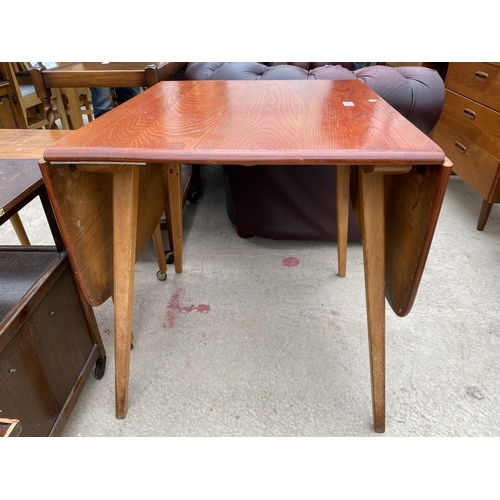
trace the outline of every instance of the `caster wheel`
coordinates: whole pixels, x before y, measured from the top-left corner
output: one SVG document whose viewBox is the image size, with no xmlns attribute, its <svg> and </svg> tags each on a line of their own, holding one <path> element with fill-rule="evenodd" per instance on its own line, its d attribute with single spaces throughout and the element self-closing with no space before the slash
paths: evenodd
<svg viewBox="0 0 500 500">
<path fill-rule="evenodd" d="M 105 372 L 106 362 L 106 358 L 102 358 L 104 359 L 99 359 L 96 361 L 95 370 L 95 378 L 99 380 L 102 379 L 103 376 Z"/>
<path fill-rule="evenodd" d="M 188 194 L 187 199 L 190 203 L 194 204 L 198 201 L 199 195 L 199 191 L 195 190 Z"/>
<path fill-rule="evenodd" d="M 167 277 L 167 273 L 165 272 L 158 271 L 156 274 L 158 280 L 163 281 L 165 281 Z"/>
<path fill-rule="evenodd" d="M 173 264 L 174 262 L 174 254 L 172 250 L 169 250 L 165 252 L 166 262 L 168 264 Z"/>
</svg>

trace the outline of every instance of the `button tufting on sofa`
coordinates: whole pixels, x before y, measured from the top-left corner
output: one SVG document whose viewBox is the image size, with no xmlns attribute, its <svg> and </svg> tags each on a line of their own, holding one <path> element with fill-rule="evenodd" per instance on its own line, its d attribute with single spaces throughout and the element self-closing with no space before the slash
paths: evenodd
<svg viewBox="0 0 500 500">
<path fill-rule="evenodd" d="M 336 225 L 335 166 L 270 166 L 248 167 L 236 165 L 224 165 L 228 214 L 238 233 L 276 239 L 322 240 L 336 241 Z M 425 67 L 393 67 L 378 65 L 361 67 L 352 71 L 352 67 L 359 67 L 367 63 L 307 62 L 281 63 L 276 62 L 190 62 L 186 68 L 185 79 L 192 80 L 322 80 L 345 80 L 360 79 L 425 134 L 429 133 L 437 123 L 443 108 L 445 95 L 444 83 L 436 71 Z M 360 241 L 360 234 L 351 208 L 349 227 L 349 240 Z"/>
</svg>

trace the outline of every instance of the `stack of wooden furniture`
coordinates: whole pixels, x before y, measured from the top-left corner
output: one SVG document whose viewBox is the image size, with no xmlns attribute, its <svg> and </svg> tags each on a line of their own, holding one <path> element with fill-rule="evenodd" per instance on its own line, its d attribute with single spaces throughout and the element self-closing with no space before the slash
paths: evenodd
<svg viewBox="0 0 500 500">
<path fill-rule="evenodd" d="M 49 123 L 46 119 L 41 101 L 37 96 L 30 75 L 31 63 L 19 62 L 1 62 L 0 67 L 0 128 L 28 128 L 33 129 L 48 128 Z M 59 122 L 61 129 L 77 129 L 93 119 L 93 113 L 91 97 L 89 88 L 62 88 L 52 90 L 52 104 L 56 113 L 55 117 Z"/>
<path fill-rule="evenodd" d="M 432 138 L 444 151 L 446 155 L 453 163 L 453 171 L 482 197 L 483 201 L 477 225 L 479 231 L 483 230 L 490 214 L 493 204 L 500 202 L 500 62 L 495 62 L 453 62 L 449 64 L 445 82 L 446 90 L 446 98 L 444 110 L 438 123 L 432 133 Z"/>
<path fill-rule="evenodd" d="M 30 76 L 28 63 L 1 62 L 0 67 L 1 79 L 8 82 L 9 86 L 9 94 L 10 104 L 15 120 L 16 126 L 11 128 L 23 128 L 38 129 L 48 126 L 48 122 L 43 114 L 43 109 L 41 105 L 41 101 L 37 96 Z M 52 99 L 56 110 L 56 119 L 61 119 L 62 129 L 70 129 L 61 92 L 59 89 L 53 93 Z"/>
</svg>

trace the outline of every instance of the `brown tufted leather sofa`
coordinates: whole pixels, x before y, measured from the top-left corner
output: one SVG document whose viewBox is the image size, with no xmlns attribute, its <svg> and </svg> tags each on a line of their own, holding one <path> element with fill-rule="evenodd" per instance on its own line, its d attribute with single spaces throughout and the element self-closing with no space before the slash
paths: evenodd
<svg viewBox="0 0 500 500">
<path fill-rule="evenodd" d="M 251 168 L 237 165 L 224 165 L 228 215 L 241 237 L 257 236 L 274 239 L 325 240 L 336 241 L 336 186 L 335 166 L 255 166 Z M 444 104 L 445 93 L 443 81 L 436 71 L 423 67 L 401 67 L 395 68 L 381 65 L 369 66 L 352 71 L 354 63 L 316 62 L 301 63 L 269 62 L 190 62 L 185 71 L 184 78 L 188 80 L 269 80 L 302 79 L 361 80 L 423 132 L 428 134 L 438 121 Z M 358 242 L 361 238 L 351 209 L 349 228 L 349 240 Z"/>
</svg>

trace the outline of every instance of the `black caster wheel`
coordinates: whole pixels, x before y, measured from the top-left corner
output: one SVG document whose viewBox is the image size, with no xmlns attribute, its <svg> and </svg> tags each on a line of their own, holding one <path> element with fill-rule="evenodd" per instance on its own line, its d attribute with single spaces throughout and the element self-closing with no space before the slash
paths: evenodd
<svg viewBox="0 0 500 500">
<path fill-rule="evenodd" d="M 167 274 L 166 272 L 158 271 L 156 274 L 158 280 L 163 281 L 165 281 L 167 278 Z"/>
<path fill-rule="evenodd" d="M 169 250 L 165 252 L 166 262 L 168 264 L 173 264 L 174 262 L 174 254 L 172 250 Z"/>
<path fill-rule="evenodd" d="M 105 372 L 106 362 L 106 358 L 102 358 L 104 359 L 99 359 L 96 361 L 95 370 L 95 378 L 99 380 L 102 379 L 103 376 Z"/>
<path fill-rule="evenodd" d="M 188 194 L 187 199 L 191 204 L 195 204 L 198 201 L 199 197 L 199 192 L 198 190 L 194 190 Z"/>
</svg>

